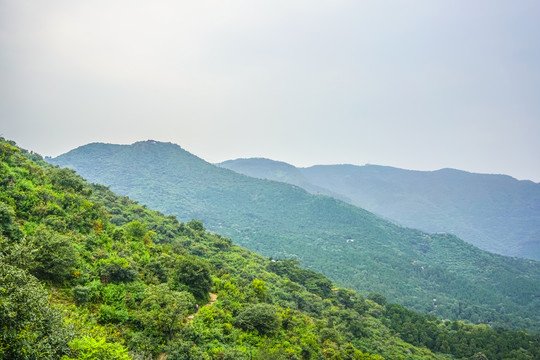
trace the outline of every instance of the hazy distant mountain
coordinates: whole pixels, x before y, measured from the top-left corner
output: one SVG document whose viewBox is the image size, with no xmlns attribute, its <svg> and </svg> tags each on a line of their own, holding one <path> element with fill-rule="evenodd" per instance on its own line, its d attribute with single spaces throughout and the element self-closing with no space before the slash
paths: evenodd
<svg viewBox="0 0 540 360">
<path fill-rule="evenodd" d="M 286 163 L 276 162 L 266 159 L 239 159 L 225 162 L 218 165 L 250 176 L 286 182 L 300 186 L 312 193 L 338 194 L 336 197 L 407 226 L 430 232 L 450 232 L 483 249 L 500 254 L 540 260 L 540 184 L 529 181 L 519 181 L 509 176 L 477 174 L 451 169 L 444 169 L 436 171 L 414 171 L 375 165 L 358 166 L 350 165 L 321 165 L 305 168 L 297 168 Z"/>
<path fill-rule="evenodd" d="M 302 174 L 302 169 L 296 167 L 287 163 L 263 158 L 250 158 L 244 159 L 230 160 L 216 165 L 220 167 L 226 168 L 245 175 L 262 179 L 266 179 L 293 184 L 301 187 L 311 193 L 328 195 L 346 201 L 353 202 L 341 194 L 333 192 L 328 189 L 315 185 Z"/>
<path fill-rule="evenodd" d="M 362 209 L 327 196 L 313 195 L 296 186 L 279 182 L 252 178 L 208 163 L 173 144 L 148 141 L 129 145 L 88 144 L 49 161 L 55 164 L 72 168 L 89 180 L 107 185 L 116 192 L 125 195 L 168 214 L 176 214 L 182 222 L 195 218 L 203 220 L 208 229 L 230 237 L 237 243 L 269 257 L 299 259 L 304 266 L 322 272 L 341 285 L 351 287 L 366 293 L 374 291 L 383 293 L 392 301 L 399 302 L 413 309 L 446 317 L 488 322 L 497 321 L 514 326 L 534 328 L 540 324 L 540 266 L 538 262 L 509 258 L 484 252 L 451 235 L 426 233 L 398 226 Z"/>
</svg>

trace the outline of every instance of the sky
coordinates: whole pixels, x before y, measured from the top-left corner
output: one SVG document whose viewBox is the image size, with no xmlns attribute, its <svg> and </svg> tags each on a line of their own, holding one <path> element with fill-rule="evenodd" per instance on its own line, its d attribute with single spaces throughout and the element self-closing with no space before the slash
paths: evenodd
<svg viewBox="0 0 540 360">
<path fill-rule="evenodd" d="M 46 156 L 56 156 L 90 142 L 126 144 L 149 139 L 172 142 L 212 163 L 236 158 L 265 157 L 303 167 L 318 164 L 374 164 L 429 171 L 449 167 L 473 172 L 507 174 L 517 178 L 540 181 L 540 1 L 474 0 L 271 1 L 63 0 L 0 0 L 0 136 L 16 141 L 19 146 Z"/>
</svg>

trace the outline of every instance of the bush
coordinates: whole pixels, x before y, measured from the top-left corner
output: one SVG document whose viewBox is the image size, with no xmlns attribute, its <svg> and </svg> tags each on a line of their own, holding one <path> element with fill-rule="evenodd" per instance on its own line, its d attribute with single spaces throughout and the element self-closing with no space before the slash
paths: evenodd
<svg viewBox="0 0 540 360">
<path fill-rule="evenodd" d="M 129 360 L 133 359 L 128 355 L 128 350 L 118 343 L 107 343 L 105 337 L 100 337 L 97 339 L 91 338 L 93 337 L 83 336 L 85 337 L 73 339 L 69 344 L 71 348 L 74 357 L 63 356 L 61 360 Z"/>
<path fill-rule="evenodd" d="M 211 358 L 193 343 L 181 340 L 178 340 L 173 343 L 169 344 L 165 349 L 167 353 L 167 360 L 192 360 L 197 359 L 204 360 L 208 360 Z"/>
<path fill-rule="evenodd" d="M 62 281 L 71 278 L 77 263 L 77 252 L 73 246 L 69 238 L 50 231 L 41 225 L 36 231 L 31 241 L 36 250 L 34 258 L 34 264 L 30 270 L 37 278 L 57 281 Z"/>
<path fill-rule="evenodd" d="M 82 178 L 76 174 L 73 170 L 65 168 L 62 169 L 58 168 L 54 168 L 50 170 L 49 175 L 53 184 L 61 189 L 73 191 L 78 192 L 82 191 L 84 187 L 84 182 Z"/>
<path fill-rule="evenodd" d="M 273 305 L 267 304 L 256 304 L 246 308 L 241 312 L 239 314 L 236 319 L 236 324 L 240 327 L 246 330 L 256 330 L 261 334 L 266 334 L 279 330 L 281 323 L 277 310 Z"/>
<path fill-rule="evenodd" d="M 12 239 L 17 240 L 22 237 L 22 232 L 14 221 L 15 217 L 15 211 L 8 205 L 0 201 L 0 233 L 5 235 Z"/>
<path fill-rule="evenodd" d="M 134 281 L 137 277 L 137 273 L 135 269 L 133 269 L 131 263 L 127 259 L 116 256 L 111 257 L 106 259 L 101 259 L 98 264 L 99 268 L 99 272 L 103 282 L 112 282 L 116 283 Z"/>
<path fill-rule="evenodd" d="M 200 231 L 205 231 L 205 228 L 202 222 L 202 221 L 194 219 L 190 221 L 186 224 L 186 225 L 193 230 Z"/>
<path fill-rule="evenodd" d="M 73 296 L 77 304 L 81 304 L 86 303 L 91 301 L 91 288 L 87 286 L 79 286 L 81 285 L 77 286 L 73 289 Z"/>
<path fill-rule="evenodd" d="M 174 277 L 175 287 L 181 290 L 183 289 L 182 284 L 186 285 L 195 298 L 200 301 L 208 301 L 209 297 L 209 292 L 212 285 L 212 279 L 210 273 L 210 266 L 206 261 L 194 256 L 185 256 L 181 258 L 176 267 Z"/>
<path fill-rule="evenodd" d="M 126 322 L 129 318 L 129 314 L 127 308 L 119 308 L 114 306 L 108 305 L 102 305 L 99 310 L 98 320 L 102 323 L 122 323 Z"/>
<path fill-rule="evenodd" d="M 145 297 L 140 306 L 140 310 L 138 313 L 138 319 L 147 332 L 151 332 L 157 336 L 164 339 L 172 339 L 174 335 L 182 329 L 182 322 L 190 311 L 192 311 L 194 304 L 194 298 L 189 292 L 179 292 L 169 289 L 168 284 L 160 284 L 158 285 L 149 285 L 144 294 Z"/>
<path fill-rule="evenodd" d="M 379 293 L 371 293 L 368 295 L 368 299 L 375 302 L 376 303 L 383 306 L 385 305 L 387 301 L 385 296 Z"/>
<path fill-rule="evenodd" d="M 73 330 L 63 326 L 63 320 L 60 312 L 49 304 L 49 296 L 37 279 L 25 271 L 9 265 L 0 263 L 0 359 L 20 360 L 18 359 L 57 359 L 68 352 L 68 343 L 73 337 Z"/>
</svg>

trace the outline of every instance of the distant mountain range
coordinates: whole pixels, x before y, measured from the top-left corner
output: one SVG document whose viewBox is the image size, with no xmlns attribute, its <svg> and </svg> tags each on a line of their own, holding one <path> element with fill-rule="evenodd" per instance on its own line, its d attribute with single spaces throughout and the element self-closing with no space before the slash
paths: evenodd
<svg viewBox="0 0 540 360">
<path fill-rule="evenodd" d="M 505 175 L 476 174 L 452 169 L 444 169 L 436 171 L 414 171 L 375 165 L 356 166 L 352 165 L 321 165 L 304 168 L 298 168 L 286 163 L 260 158 L 252 158 L 227 161 L 217 165 L 252 177 L 280 181 L 300 186 L 311 193 L 329 195 L 358 206 L 405 226 L 416 228 L 429 232 L 446 232 L 451 233 L 484 250 L 505 255 L 540 260 L 540 184 L 529 181 L 520 181 Z"/>
<path fill-rule="evenodd" d="M 249 177 L 208 163 L 174 144 L 146 141 L 128 145 L 116 145 L 97 143 L 85 145 L 49 161 L 60 166 L 72 168 L 90 181 L 106 185 L 119 194 L 128 196 L 162 212 L 176 215 L 182 222 L 200 218 L 209 230 L 231 237 L 234 242 L 268 257 L 281 258 L 296 258 L 306 267 L 323 273 L 340 285 L 351 287 L 364 293 L 377 292 L 385 294 L 390 301 L 401 303 L 413 309 L 447 318 L 467 319 L 474 322 L 501 323 L 507 326 L 540 330 L 540 262 L 500 256 L 485 252 L 449 234 L 429 234 L 397 225 L 358 207 L 328 196 L 310 194 L 299 186 Z M 110 221 L 123 221 L 122 216 L 119 212 Z"/>
</svg>

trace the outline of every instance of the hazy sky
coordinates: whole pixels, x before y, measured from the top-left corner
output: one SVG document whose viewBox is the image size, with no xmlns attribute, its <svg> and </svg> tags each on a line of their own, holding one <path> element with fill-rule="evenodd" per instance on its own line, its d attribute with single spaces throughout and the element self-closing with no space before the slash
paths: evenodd
<svg viewBox="0 0 540 360">
<path fill-rule="evenodd" d="M 211 163 L 239 157 L 266 157 L 300 166 L 335 163 L 377 164 L 424 170 L 451 167 L 475 172 L 508 174 L 521 179 L 540 180 L 540 1 L 505 0 L 325 1 L 232 1 L 0 0 L 0 135 L 41 154 L 55 156 L 90 142 L 130 143 L 148 139 L 174 142 Z"/>
</svg>

